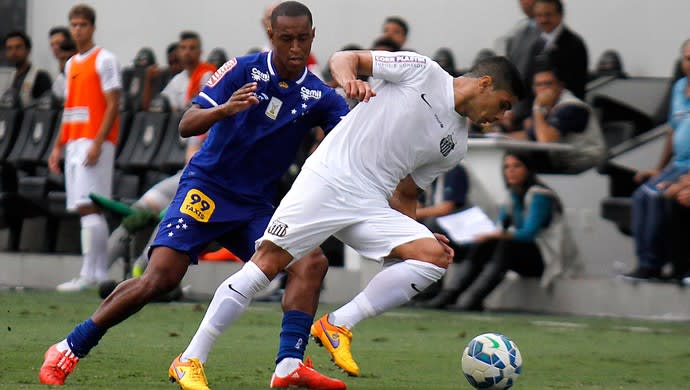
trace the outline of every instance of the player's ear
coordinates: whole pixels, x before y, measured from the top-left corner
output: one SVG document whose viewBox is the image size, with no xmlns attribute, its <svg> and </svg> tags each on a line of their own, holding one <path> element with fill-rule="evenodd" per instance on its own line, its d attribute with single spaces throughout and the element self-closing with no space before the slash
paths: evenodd
<svg viewBox="0 0 690 390">
<path fill-rule="evenodd" d="M 269 26 L 267 29 L 267 33 L 270 41 L 271 40 L 272 42 L 273 38 L 273 31 L 272 26 Z"/>
<path fill-rule="evenodd" d="M 490 89 L 493 85 L 493 79 L 492 77 L 488 75 L 484 75 L 479 78 L 479 84 L 481 91 L 483 91 L 487 89 Z"/>
</svg>

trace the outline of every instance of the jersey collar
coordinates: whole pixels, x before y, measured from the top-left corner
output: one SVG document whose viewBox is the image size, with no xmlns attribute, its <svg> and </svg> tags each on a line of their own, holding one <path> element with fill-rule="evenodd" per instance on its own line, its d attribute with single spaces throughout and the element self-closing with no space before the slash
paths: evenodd
<svg viewBox="0 0 690 390">
<path fill-rule="evenodd" d="M 267 65 L 269 72 L 271 76 L 271 80 L 275 80 L 274 83 L 280 87 L 288 90 L 292 83 L 294 85 L 299 85 L 303 83 L 307 76 L 308 70 L 305 65 L 304 71 L 300 78 L 293 82 L 293 81 L 278 80 L 278 75 L 276 74 L 272 64 L 272 50 L 268 52 L 267 59 Z"/>
</svg>

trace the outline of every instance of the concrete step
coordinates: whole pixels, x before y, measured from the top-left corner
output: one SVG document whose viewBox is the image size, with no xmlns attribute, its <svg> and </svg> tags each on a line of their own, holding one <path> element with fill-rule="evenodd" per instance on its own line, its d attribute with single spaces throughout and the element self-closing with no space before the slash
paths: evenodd
<svg viewBox="0 0 690 390">
<path fill-rule="evenodd" d="M 540 288 L 538 280 L 509 277 L 486 299 L 486 307 L 493 310 L 525 311 L 542 313 L 684 320 L 690 320 L 690 288 L 664 283 L 633 283 L 613 278 L 583 278 L 567 280 L 557 280 L 550 289 Z M 22 253 L 6 253 L 0 253 L 0 285 L 44 289 L 53 289 L 56 285 L 72 278 L 78 274 L 81 264 L 81 256 Z M 381 268 L 377 262 L 365 261 L 355 270 L 332 266 L 326 277 L 320 301 L 324 303 L 339 304 L 347 302 L 363 289 L 369 281 Z M 182 283 L 192 294 L 210 299 L 218 285 L 230 275 L 240 269 L 241 264 L 232 262 L 203 262 L 199 265 L 190 267 Z M 112 278 L 119 281 L 122 277 L 122 268 L 115 265 L 110 272 Z"/>
</svg>

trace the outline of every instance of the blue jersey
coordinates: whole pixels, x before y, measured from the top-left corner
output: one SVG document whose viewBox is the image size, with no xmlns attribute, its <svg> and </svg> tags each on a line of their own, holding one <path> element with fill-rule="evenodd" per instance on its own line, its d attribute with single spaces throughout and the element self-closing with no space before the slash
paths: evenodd
<svg viewBox="0 0 690 390">
<path fill-rule="evenodd" d="M 209 80 L 207 84 L 193 102 L 204 108 L 209 108 L 225 103 L 237 89 L 250 82 L 257 82 L 256 96 L 260 102 L 244 111 L 215 123 L 210 130 L 208 138 L 189 163 L 183 176 L 201 180 L 222 190 L 228 197 L 258 203 L 273 203 L 279 180 L 293 162 L 297 151 L 306 134 L 312 128 L 318 126 L 327 131 L 333 128 L 348 111 L 345 100 L 305 68 L 304 73 L 295 81 L 280 80 L 272 65 L 272 51 L 248 56 L 233 58 L 221 67 Z"/>
</svg>

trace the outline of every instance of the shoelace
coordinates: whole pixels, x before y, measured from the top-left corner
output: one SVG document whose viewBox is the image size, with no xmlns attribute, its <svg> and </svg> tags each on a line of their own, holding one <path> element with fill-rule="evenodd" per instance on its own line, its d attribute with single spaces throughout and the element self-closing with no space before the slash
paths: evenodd
<svg viewBox="0 0 690 390">
<path fill-rule="evenodd" d="M 66 351 L 60 352 L 60 359 L 56 365 L 56 369 L 64 375 L 66 376 L 68 374 L 73 370 L 79 359 L 74 355 L 70 352 Z"/>
<path fill-rule="evenodd" d="M 204 384 L 208 384 L 208 383 L 202 369 L 201 363 L 198 360 L 194 359 L 193 363 L 191 366 L 191 376 L 195 379 L 193 380 L 198 381 L 203 380 Z M 192 359 L 190 359 L 191 363 Z"/>
</svg>

